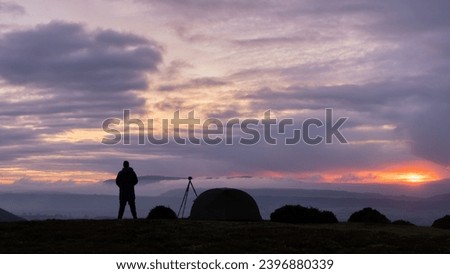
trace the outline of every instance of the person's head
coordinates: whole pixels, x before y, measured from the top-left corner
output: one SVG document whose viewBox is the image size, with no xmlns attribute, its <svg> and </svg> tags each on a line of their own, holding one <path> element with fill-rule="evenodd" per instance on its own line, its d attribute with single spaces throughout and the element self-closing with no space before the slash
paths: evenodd
<svg viewBox="0 0 450 274">
<path fill-rule="evenodd" d="M 129 166 L 129 162 L 128 161 L 124 161 L 123 163 L 123 167 L 126 168 L 130 167 Z"/>
</svg>

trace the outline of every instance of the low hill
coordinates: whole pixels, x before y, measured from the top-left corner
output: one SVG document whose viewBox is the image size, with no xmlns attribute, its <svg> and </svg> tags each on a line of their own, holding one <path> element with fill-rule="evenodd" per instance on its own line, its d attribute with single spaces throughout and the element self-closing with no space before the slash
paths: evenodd
<svg viewBox="0 0 450 274">
<path fill-rule="evenodd" d="M 26 220 L 13 214 L 7 211 L 0 208 L 0 222 L 11 222 L 24 221 Z"/>
<path fill-rule="evenodd" d="M 144 176 L 138 176 L 139 183 L 142 184 L 151 184 L 158 183 L 162 181 L 169 180 L 184 180 L 187 178 L 179 177 L 162 176 L 158 175 L 146 175 Z M 107 180 L 106 180 L 102 183 L 109 184 L 115 184 L 115 179 L 109 179 Z"/>
<path fill-rule="evenodd" d="M 215 221 L 169 220 L 120 220 L 49 220 L 12 223 L 0 223 L 0 231 L 5 231 L 9 233 L 0 233 L 0 253 L 50 253 L 54 254 L 61 253 L 72 254 L 77 253 L 140 254 L 169 254 L 192 253 L 198 254 L 219 253 L 298 254 L 324 253 L 329 254 L 404 253 L 417 254 L 450 253 L 450 231 L 426 227 L 402 226 L 379 224 L 370 225 L 355 223 L 349 223 L 306 225 L 299 225 L 268 222 L 237 222 Z"/>
</svg>

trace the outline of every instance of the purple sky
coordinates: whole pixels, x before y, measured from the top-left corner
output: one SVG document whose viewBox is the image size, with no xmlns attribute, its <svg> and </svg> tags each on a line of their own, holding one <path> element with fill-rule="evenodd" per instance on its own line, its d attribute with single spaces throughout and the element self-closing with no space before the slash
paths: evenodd
<svg viewBox="0 0 450 274">
<path fill-rule="evenodd" d="M 312 0 L 308 1 L 172 0 L 10 1 L 0 0 L 0 159 L 1 184 L 35 184 L 54 182 L 61 185 L 98 182 L 114 177 L 124 159 L 128 159 L 140 175 L 192 176 L 197 177 L 243 175 L 267 177 L 292 181 L 352 183 L 389 182 L 415 183 L 444 179 L 450 177 L 450 47 L 450 4 L 449 0 L 337 1 Z M 233 145 L 138 145 L 134 137 L 130 145 L 102 145 L 102 122 L 109 117 L 122 117 L 123 109 L 130 109 L 134 119 L 170 119 L 178 109 L 183 118 L 193 109 L 199 119 L 261 118 L 268 108 L 279 119 L 292 118 L 299 122 L 312 117 L 323 118 L 326 108 L 332 108 L 336 117 L 349 117 L 342 130 L 349 143 L 311 146 L 303 143 L 293 146 L 259 143 L 253 146 Z M 261 178 L 259 184 L 266 186 L 267 182 Z"/>
</svg>

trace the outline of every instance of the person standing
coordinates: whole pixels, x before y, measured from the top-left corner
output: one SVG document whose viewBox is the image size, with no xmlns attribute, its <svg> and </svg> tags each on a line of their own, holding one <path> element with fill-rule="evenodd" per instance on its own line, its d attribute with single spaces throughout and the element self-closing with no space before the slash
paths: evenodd
<svg viewBox="0 0 450 274">
<path fill-rule="evenodd" d="M 134 186 L 138 183 L 138 179 L 136 174 L 133 169 L 129 165 L 129 161 L 123 161 L 123 168 L 118 174 L 116 178 L 116 184 L 119 188 L 119 197 L 120 205 L 118 215 L 118 219 L 122 219 L 127 202 L 128 203 L 133 217 L 133 219 L 137 219 L 137 215 L 135 201 L 135 193 Z"/>
</svg>

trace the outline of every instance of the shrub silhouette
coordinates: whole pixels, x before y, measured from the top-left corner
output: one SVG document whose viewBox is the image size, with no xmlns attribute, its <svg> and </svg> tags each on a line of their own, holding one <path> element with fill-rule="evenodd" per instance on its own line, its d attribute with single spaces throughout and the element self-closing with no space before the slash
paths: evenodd
<svg viewBox="0 0 450 274">
<path fill-rule="evenodd" d="M 353 213 L 348 220 L 348 222 L 352 222 L 373 223 L 382 223 L 386 224 L 390 223 L 390 221 L 387 217 L 376 210 L 369 207 L 368 207 Z"/>
<path fill-rule="evenodd" d="M 177 219 L 177 215 L 176 214 L 173 210 L 168 207 L 162 206 L 161 205 L 153 208 L 149 213 L 147 217 L 148 221 L 150 219 Z"/>
<path fill-rule="evenodd" d="M 433 222 L 432 227 L 437 228 L 446 229 L 450 229 L 450 215 L 446 215 L 443 217 L 438 219 Z"/>
<path fill-rule="evenodd" d="M 333 212 L 327 211 L 321 211 L 315 208 L 307 208 L 300 205 L 286 205 L 282 207 L 275 210 L 270 216 L 271 221 L 275 222 L 292 223 L 296 224 L 309 223 L 337 223 L 338 221 L 336 217 Z"/>
<path fill-rule="evenodd" d="M 394 225 L 409 226 L 415 226 L 414 224 L 408 221 L 402 220 L 395 220 L 397 221 L 393 221 L 392 224 Z"/>
</svg>

